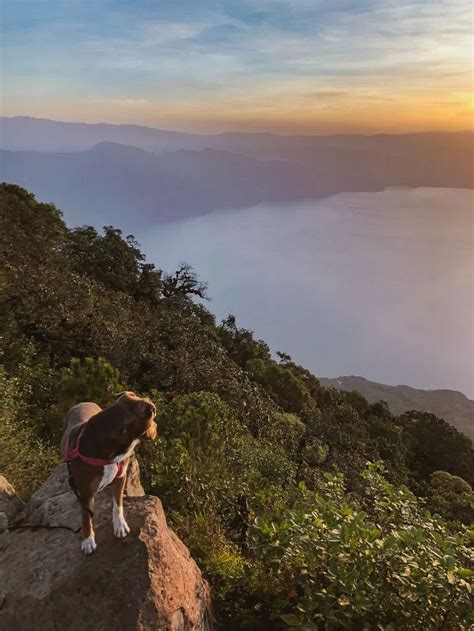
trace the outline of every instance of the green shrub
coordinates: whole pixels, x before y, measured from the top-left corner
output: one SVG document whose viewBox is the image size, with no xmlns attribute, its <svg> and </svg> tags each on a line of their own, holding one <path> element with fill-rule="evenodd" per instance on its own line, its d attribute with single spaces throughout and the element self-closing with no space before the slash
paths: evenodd
<svg viewBox="0 0 474 631">
<path fill-rule="evenodd" d="M 48 415 L 48 421 L 53 433 L 53 437 L 58 438 L 62 431 L 65 414 L 71 407 L 80 402 L 87 401 L 95 402 L 102 407 L 113 402 L 114 394 L 124 390 L 120 377 L 119 371 L 103 358 L 95 359 L 88 357 L 83 360 L 72 358 L 69 367 L 63 369 L 60 375 L 60 380 L 57 390 L 57 398 Z"/>
<path fill-rule="evenodd" d="M 405 488 L 395 488 L 386 481 L 377 467 L 371 465 L 365 473 L 366 497 L 370 499 L 370 512 L 361 510 L 345 499 L 342 477 L 328 475 L 323 493 L 314 496 L 306 506 L 290 510 L 276 519 L 258 517 L 252 531 L 252 546 L 257 558 L 268 570 L 268 582 L 273 589 L 271 608 L 275 620 L 283 620 L 290 628 L 309 629 L 429 629 L 452 628 L 468 629 L 474 621 L 471 596 L 473 553 L 464 534 L 451 535 L 445 524 L 425 511 L 417 499 Z"/>
<path fill-rule="evenodd" d="M 2 367 L 0 365 L 0 471 L 15 488 L 20 497 L 26 498 L 41 484 L 52 471 L 59 460 L 59 452 L 38 438 L 31 426 L 24 420 L 25 408 L 18 385 L 18 381 L 7 377 Z"/>
<path fill-rule="evenodd" d="M 430 478 L 430 487 L 428 493 L 429 506 L 433 511 L 446 518 L 468 524 L 474 522 L 474 493 L 470 484 L 458 476 L 454 476 L 445 471 L 435 471 Z"/>
</svg>

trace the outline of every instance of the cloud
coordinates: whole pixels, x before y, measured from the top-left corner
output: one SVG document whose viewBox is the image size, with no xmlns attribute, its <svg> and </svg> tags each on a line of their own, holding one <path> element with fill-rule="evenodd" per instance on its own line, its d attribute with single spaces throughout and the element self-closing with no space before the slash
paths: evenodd
<svg viewBox="0 0 474 631">
<path fill-rule="evenodd" d="M 129 108 L 136 108 L 151 107 L 153 106 L 153 102 L 147 99 L 133 98 L 125 98 L 121 99 L 90 99 L 88 103 L 95 105 L 110 105 Z"/>
<path fill-rule="evenodd" d="M 341 90 L 322 89 L 311 91 L 304 95 L 305 98 L 323 101 L 327 100 L 330 101 L 342 99 L 369 101 L 394 101 L 392 97 L 369 94 L 355 91 Z"/>
<path fill-rule="evenodd" d="M 312 97 L 327 103 L 352 99 L 383 102 L 397 98 L 417 98 L 423 94 L 425 101 L 435 93 L 467 90 L 470 83 L 471 61 L 470 27 L 473 14 L 468 0 L 292 0 L 225 0 L 221 2 L 186 0 L 137 0 L 132 3 L 114 0 L 24 0 L 4 5 L 3 76 L 6 102 L 17 102 L 21 97 L 29 104 L 38 89 L 53 102 L 58 93 L 73 100 L 87 93 L 96 99 L 125 102 L 130 97 L 158 104 L 169 101 L 199 107 L 210 102 L 237 104 L 243 95 L 261 109 L 274 98 L 285 98 L 293 110 Z"/>
</svg>

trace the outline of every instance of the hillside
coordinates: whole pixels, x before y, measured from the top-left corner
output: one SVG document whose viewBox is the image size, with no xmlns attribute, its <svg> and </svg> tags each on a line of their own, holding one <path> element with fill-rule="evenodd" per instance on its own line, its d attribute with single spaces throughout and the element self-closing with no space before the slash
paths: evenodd
<svg viewBox="0 0 474 631">
<path fill-rule="evenodd" d="M 409 410 L 417 410 L 430 412 L 450 423 L 459 431 L 474 439 L 474 402 L 459 392 L 447 389 L 429 390 L 416 389 L 405 385 L 391 386 L 375 382 L 356 376 L 345 376 L 332 379 L 320 378 L 320 383 L 326 387 L 332 387 L 347 391 L 357 391 L 370 402 L 374 403 L 382 400 L 386 402 L 393 413 L 398 415 Z"/>
<path fill-rule="evenodd" d="M 86 221 L 97 224 L 120 223 L 125 230 L 132 211 L 140 224 L 200 215 L 216 209 L 246 207 L 262 202 L 288 201 L 354 191 L 377 191 L 391 186 L 472 188 L 474 184 L 472 168 L 473 151 L 472 132 L 389 135 L 282 136 L 271 134 L 220 134 L 212 136 L 163 131 L 144 127 L 101 124 L 65 123 L 20 117 L 0 119 L 0 179 L 16 183 L 32 190 L 43 200 L 55 199 L 71 222 L 79 222 L 87 208 Z"/>
<path fill-rule="evenodd" d="M 38 202 L 31 193 L 12 184 L 0 185 L 0 251 L 2 274 L 0 301 L 0 471 L 25 500 L 55 470 L 65 411 L 78 401 L 95 401 L 103 407 L 111 403 L 114 393 L 127 388 L 151 397 L 158 409 L 159 440 L 139 446 L 144 491 L 160 498 L 172 528 L 185 543 L 210 584 L 217 629 L 230 630 L 377 628 L 415 629 L 468 628 L 474 623 L 470 591 L 472 554 L 467 527 L 474 519 L 474 453 L 472 442 L 434 414 L 413 411 L 396 416 L 382 403 L 370 404 L 361 394 L 324 387 L 314 375 L 282 353 L 275 362 L 266 343 L 238 325 L 231 314 L 221 323 L 195 298 L 205 296 L 205 287 L 193 270 L 184 265 L 169 276 L 147 263 L 136 242 L 111 226 L 98 233 L 93 227 L 68 228 L 56 206 Z M 138 564 L 136 584 L 143 584 L 143 563 Z M 56 602 L 64 602 L 66 586 L 61 586 Z M 121 582 L 120 593 L 128 596 L 128 587 Z"/>
<path fill-rule="evenodd" d="M 220 208 L 232 208 L 255 205 L 265 200 L 273 201 L 290 199 L 294 197 L 317 194 L 317 187 L 309 176 L 292 164 L 275 161 L 262 161 L 221 150 L 177 151 L 158 155 L 135 147 L 102 141 L 87 151 L 68 153 L 49 153 L 0 151 L 0 179 L 16 183 L 33 190 L 41 200 L 55 199 L 66 212 L 70 223 L 91 223 L 95 225 L 120 222 L 124 229 L 131 230 L 137 224 L 144 226 L 163 221 L 204 214 Z"/>
<path fill-rule="evenodd" d="M 464 161 L 467 155 L 472 157 L 473 131 L 457 132 L 432 132 L 400 134 L 385 134 L 283 135 L 268 133 L 242 133 L 196 134 L 164 130 L 144 126 L 102 123 L 96 124 L 65 122 L 29 117 L 0 117 L 0 148 L 16 151 L 67 152 L 88 150 L 102 141 L 135 146 L 156 153 L 184 150 L 197 150 L 208 149 L 225 150 L 261 159 L 279 159 L 308 163 L 323 155 L 326 160 L 333 152 L 338 152 L 339 158 L 345 155 L 349 158 L 357 156 L 365 160 L 372 160 L 375 153 L 384 161 L 403 157 L 429 174 L 429 165 L 444 163 L 446 178 L 452 177 L 458 171 L 458 177 L 466 177 L 472 187 L 472 174 Z"/>
<path fill-rule="evenodd" d="M 135 146 L 150 150 L 171 151 L 179 149 L 200 147 L 201 137 L 197 135 L 156 129 L 137 125 L 126 125 L 73 123 L 19 116 L 20 117 L 0 117 L 0 144 L 2 148 L 19 151 L 65 152 L 86 150 L 103 141 Z"/>
</svg>

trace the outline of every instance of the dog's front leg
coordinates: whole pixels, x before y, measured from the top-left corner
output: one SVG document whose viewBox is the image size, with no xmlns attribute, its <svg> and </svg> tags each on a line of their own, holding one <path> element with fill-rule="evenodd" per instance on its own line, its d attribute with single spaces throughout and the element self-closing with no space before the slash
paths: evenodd
<svg viewBox="0 0 474 631">
<path fill-rule="evenodd" d="M 81 544 L 81 550 L 87 555 L 91 554 L 96 550 L 97 546 L 95 540 L 95 534 L 92 519 L 92 513 L 94 505 L 94 496 L 86 498 L 83 498 L 81 504 L 82 531 L 83 537 Z"/>
<path fill-rule="evenodd" d="M 123 508 L 123 496 L 127 475 L 126 471 L 122 477 L 116 477 L 112 483 L 111 488 L 113 499 L 113 512 L 112 516 L 114 535 L 118 538 L 123 538 L 127 536 L 130 531 L 130 529 L 124 517 Z"/>
</svg>

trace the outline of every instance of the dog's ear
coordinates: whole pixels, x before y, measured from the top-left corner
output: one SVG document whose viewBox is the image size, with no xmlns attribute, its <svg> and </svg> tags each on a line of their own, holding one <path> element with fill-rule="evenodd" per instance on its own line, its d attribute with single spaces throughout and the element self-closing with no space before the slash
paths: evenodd
<svg viewBox="0 0 474 631">
<path fill-rule="evenodd" d="M 133 397 L 134 397 L 135 399 L 136 395 L 134 392 L 130 391 L 123 391 L 121 392 L 112 394 L 117 401 L 124 396 Z"/>
</svg>

